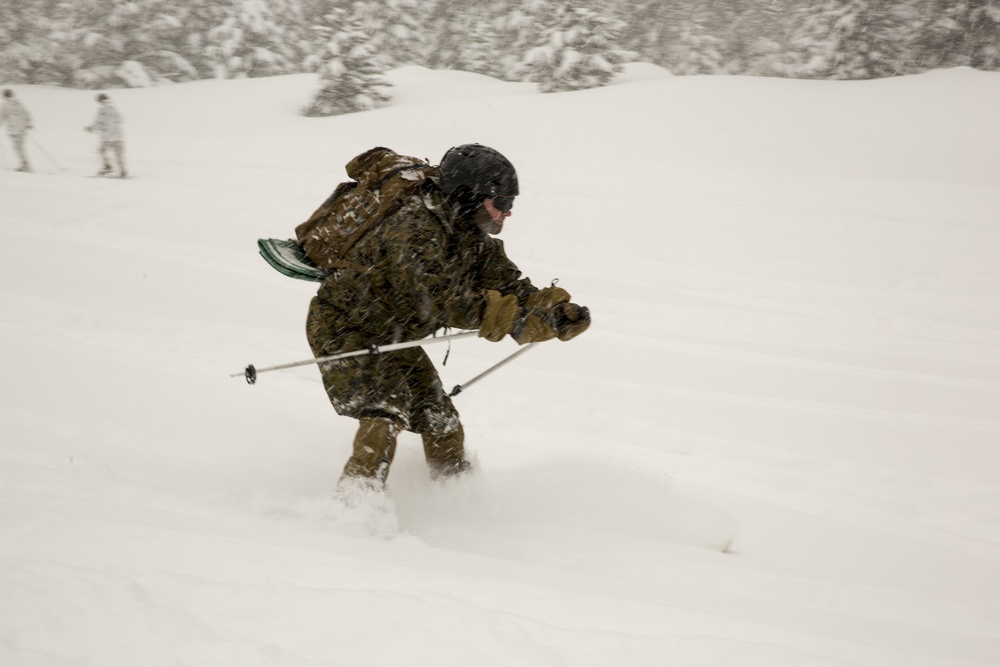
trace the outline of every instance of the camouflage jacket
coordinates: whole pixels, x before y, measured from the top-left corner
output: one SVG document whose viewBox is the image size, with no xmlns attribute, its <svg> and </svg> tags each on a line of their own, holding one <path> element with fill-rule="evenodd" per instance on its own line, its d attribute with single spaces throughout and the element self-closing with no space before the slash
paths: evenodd
<svg viewBox="0 0 1000 667">
<path fill-rule="evenodd" d="M 367 270 L 340 269 L 322 283 L 310 311 L 310 331 L 321 331 L 334 340 L 324 341 L 328 350 L 349 348 L 357 344 L 382 344 L 423 338 L 444 327 L 473 330 L 480 327 L 486 289 L 516 295 L 520 304 L 537 289 L 505 255 L 502 242 L 479 230 L 472 221 L 461 216 L 453 203 L 445 197 L 436 184 L 429 183 L 422 193 L 411 196 L 401 209 L 380 222 L 353 247 L 347 259 Z"/>
</svg>

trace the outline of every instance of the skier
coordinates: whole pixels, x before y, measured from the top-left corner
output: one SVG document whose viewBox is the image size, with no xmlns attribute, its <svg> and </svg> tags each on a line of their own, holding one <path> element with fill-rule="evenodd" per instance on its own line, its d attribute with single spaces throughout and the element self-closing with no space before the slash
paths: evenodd
<svg viewBox="0 0 1000 667">
<path fill-rule="evenodd" d="M 425 338 L 441 328 L 479 329 L 479 336 L 495 342 L 510 334 L 519 344 L 559 338 L 566 341 L 585 331 L 591 322 L 588 309 L 570 302 L 570 295 L 560 287 L 536 288 L 505 255 L 502 241 L 491 237 L 501 233 L 519 190 L 516 172 L 510 161 L 494 149 L 479 144 L 467 144 L 447 150 L 439 166 L 439 176 L 366 234 L 351 250 L 350 268 L 336 271 L 321 284 L 310 306 L 306 325 L 308 341 L 316 358 L 393 342 Z M 463 425 L 428 355 L 419 347 L 320 364 L 325 389 L 336 412 L 360 421 L 339 486 L 383 490 L 400 431 L 419 433 L 432 479 L 464 473 L 470 465 L 465 455 Z"/>
<path fill-rule="evenodd" d="M 16 99 L 12 89 L 4 89 L 2 93 L 3 99 L 3 104 L 0 108 L 0 125 L 6 124 L 9 137 L 20 162 L 17 171 L 26 172 L 32 171 L 26 154 L 25 143 L 27 132 L 33 128 L 31 117 L 22 103 Z"/>
<path fill-rule="evenodd" d="M 124 160 L 124 137 L 122 128 L 123 119 L 120 113 L 112 103 L 108 95 L 102 93 L 95 97 L 100 106 L 94 121 L 91 125 L 84 128 L 87 132 L 97 132 L 100 138 L 99 153 L 103 163 L 97 176 L 104 176 L 112 173 L 111 156 L 114 155 L 119 169 L 119 177 L 126 178 L 127 172 Z"/>
</svg>

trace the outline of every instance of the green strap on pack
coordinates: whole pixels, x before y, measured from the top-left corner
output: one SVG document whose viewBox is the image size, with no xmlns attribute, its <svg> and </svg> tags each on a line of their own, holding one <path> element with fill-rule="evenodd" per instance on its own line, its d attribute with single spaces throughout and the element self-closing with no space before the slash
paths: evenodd
<svg viewBox="0 0 1000 667">
<path fill-rule="evenodd" d="M 286 276 L 307 281 L 323 282 L 328 274 L 309 259 L 302 247 L 296 242 L 291 240 L 271 239 L 259 239 L 257 243 L 261 256 L 276 270 Z"/>
</svg>

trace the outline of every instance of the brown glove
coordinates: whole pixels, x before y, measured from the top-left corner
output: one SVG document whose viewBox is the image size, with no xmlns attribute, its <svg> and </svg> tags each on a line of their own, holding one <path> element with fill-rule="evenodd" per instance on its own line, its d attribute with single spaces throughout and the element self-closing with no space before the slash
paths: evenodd
<svg viewBox="0 0 1000 667">
<path fill-rule="evenodd" d="M 537 291 L 528 297 L 525 301 L 525 305 L 520 317 L 511 335 L 521 345 L 528 343 L 541 342 L 555 338 L 557 334 L 551 322 L 553 310 L 557 305 L 569 301 L 570 295 L 564 289 L 554 286 L 550 286 Z"/>
<path fill-rule="evenodd" d="M 520 343 L 547 340 L 556 337 L 563 341 L 567 341 L 584 332 L 590 326 L 590 316 L 587 308 L 571 302 L 569 292 L 554 285 L 538 291 L 526 300 L 525 307 L 524 326 L 515 326 L 514 337 Z"/>
<path fill-rule="evenodd" d="M 586 331 L 591 322 L 588 308 L 569 302 L 557 304 L 553 312 L 553 325 L 558 337 L 562 341 L 567 341 Z"/>
<path fill-rule="evenodd" d="M 515 341 L 520 345 L 528 343 L 543 342 L 556 337 L 556 332 L 544 316 L 534 312 L 525 312 L 517 322 L 515 327 L 511 334 Z"/>
<path fill-rule="evenodd" d="M 504 336 L 512 333 L 516 324 L 521 311 L 515 295 L 503 295 L 495 290 L 487 290 L 485 294 L 485 302 L 479 332 L 479 337 L 483 337 L 492 342 L 500 341 Z"/>
<path fill-rule="evenodd" d="M 526 309 L 535 309 L 547 312 L 551 311 L 557 304 L 569 302 L 571 297 L 569 293 L 564 289 L 553 285 L 539 290 L 527 297 L 525 304 Z"/>
<path fill-rule="evenodd" d="M 560 287 L 550 286 L 537 291 L 527 298 L 523 308 L 519 307 L 515 295 L 502 295 L 497 291 L 488 289 L 485 295 L 485 304 L 479 336 L 496 343 L 509 333 L 518 344 L 541 342 L 556 338 L 567 341 L 584 332 L 590 325 L 589 309 L 570 302 L 570 294 Z"/>
</svg>

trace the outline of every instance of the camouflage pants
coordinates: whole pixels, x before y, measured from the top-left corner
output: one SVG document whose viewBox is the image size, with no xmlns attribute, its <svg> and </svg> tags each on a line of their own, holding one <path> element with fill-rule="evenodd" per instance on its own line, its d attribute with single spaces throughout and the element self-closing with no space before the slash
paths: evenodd
<svg viewBox="0 0 1000 667">
<path fill-rule="evenodd" d="M 458 412 L 444 390 L 436 369 L 422 348 L 416 347 L 320 364 L 321 375 L 328 398 L 338 414 L 362 421 L 354 442 L 354 451 L 345 469 L 345 475 L 385 478 L 395 450 L 396 435 L 403 429 L 422 435 L 426 459 L 433 473 L 447 473 L 467 465 L 464 460 L 464 435 Z M 315 357 L 321 357 L 368 347 L 370 343 L 361 333 L 350 331 L 332 331 L 328 323 L 315 316 L 312 310 L 307 325 L 307 336 Z"/>
</svg>

